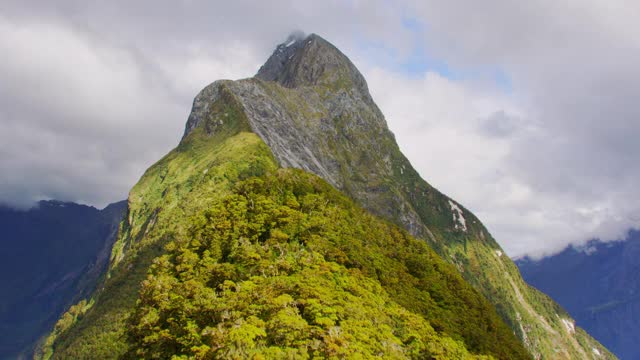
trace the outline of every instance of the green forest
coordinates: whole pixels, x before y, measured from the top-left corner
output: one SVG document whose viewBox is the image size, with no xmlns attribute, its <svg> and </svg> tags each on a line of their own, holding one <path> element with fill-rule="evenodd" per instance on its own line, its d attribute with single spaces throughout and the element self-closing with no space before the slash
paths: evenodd
<svg viewBox="0 0 640 360">
<path fill-rule="evenodd" d="M 129 348 L 126 358 L 224 358 L 373 358 L 458 359 L 477 358 L 471 353 L 492 355 L 499 358 L 528 358 L 528 354 L 486 301 L 462 279 L 452 266 L 446 264 L 423 242 L 414 239 L 404 231 L 363 211 L 319 178 L 297 170 L 280 170 L 273 174 L 247 179 L 236 184 L 230 194 L 193 218 L 188 236 L 165 245 L 166 253 L 154 260 L 127 327 L 126 336 Z"/>
</svg>

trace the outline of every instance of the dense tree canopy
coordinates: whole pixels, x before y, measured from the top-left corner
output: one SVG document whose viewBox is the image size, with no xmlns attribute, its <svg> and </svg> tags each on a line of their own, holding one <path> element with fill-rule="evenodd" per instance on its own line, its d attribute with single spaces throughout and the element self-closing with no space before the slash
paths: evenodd
<svg viewBox="0 0 640 360">
<path fill-rule="evenodd" d="M 359 209 L 317 177 L 295 170 L 280 170 L 275 174 L 238 182 L 233 192 L 193 219 L 189 236 L 168 243 L 165 254 L 156 259 L 144 283 L 127 331 L 130 358 L 165 358 L 172 354 L 175 358 L 264 358 L 357 357 L 461 359 L 474 357 L 469 351 L 504 358 L 527 358 L 527 354 L 485 300 L 463 281 L 456 271 L 437 257 L 423 242 L 417 241 L 395 226 L 380 220 Z"/>
</svg>

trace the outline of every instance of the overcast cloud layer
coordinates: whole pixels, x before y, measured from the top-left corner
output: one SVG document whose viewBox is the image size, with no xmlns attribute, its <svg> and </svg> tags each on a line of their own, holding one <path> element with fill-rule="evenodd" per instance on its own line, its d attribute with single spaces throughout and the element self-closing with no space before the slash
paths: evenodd
<svg viewBox="0 0 640 360">
<path fill-rule="evenodd" d="M 70 0 L 53 2 L 7 1 L 0 10 L 0 180 L 0 202 L 23 208 L 42 198 L 76 201 L 99 206 L 122 199 L 147 167 L 177 144 L 196 92 L 220 77 L 234 79 L 252 76 L 274 48 L 289 32 L 299 29 L 320 34 L 348 54 L 368 79 L 369 87 L 406 154 L 425 179 L 476 213 L 511 256 L 549 253 L 594 237 L 615 240 L 640 223 L 639 159 L 640 111 L 636 100 L 640 90 L 640 22 L 640 5 L 634 2 L 533 0 L 525 3 L 508 1 L 344 1 L 212 2 L 208 1 L 80 2 Z"/>
</svg>

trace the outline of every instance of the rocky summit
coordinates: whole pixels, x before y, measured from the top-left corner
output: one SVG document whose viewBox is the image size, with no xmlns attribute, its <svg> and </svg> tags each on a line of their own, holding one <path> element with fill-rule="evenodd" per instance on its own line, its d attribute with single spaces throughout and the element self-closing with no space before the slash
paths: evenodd
<svg viewBox="0 0 640 360">
<path fill-rule="evenodd" d="M 278 47 L 254 77 L 236 81 L 214 81 L 196 96 L 180 145 L 146 171 L 129 195 L 127 216 L 121 224 L 104 285 L 87 301 L 62 317 L 47 340 L 40 354 L 43 358 L 277 358 L 433 358 L 566 359 L 615 358 L 607 350 L 577 326 L 566 312 L 548 297 L 528 286 L 492 236 L 472 213 L 425 182 L 400 151 L 384 117 L 370 95 L 364 77 L 344 54 L 318 35 L 293 36 Z"/>
</svg>

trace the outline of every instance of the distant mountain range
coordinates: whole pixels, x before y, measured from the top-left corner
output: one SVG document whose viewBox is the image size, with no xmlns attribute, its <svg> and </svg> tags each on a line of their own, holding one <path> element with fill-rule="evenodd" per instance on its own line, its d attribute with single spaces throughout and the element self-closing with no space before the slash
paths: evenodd
<svg viewBox="0 0 640 360">
<path fill-rule="evenodd" d="M 91 293 L 97 281 L 108 265 L 111 248 L 117 232 L 117 227 L 126 208 L 126 201 L 114 203 L 101 210 L 88 206 L 56 201 L 40 201 L 36 207 L 28 210 L 17 210 L 0 206 L 0 295 L 0 359 L 14 359 L 23 356 L 28 356 L 35 341 L 51 328 L 60 315 L 73 303 Z"/>
<path fill-rule="evenodd" d="M 525 258 L 516 261 L 525 280 L 532 285 L 550 296 L 567 310 L 581 327 L 598 340 L 621 359 L 628 360 L 640 359 L 640 231 L 630 231 L 626 241 L 603 242 L 594 240 L 581 247 L 569 246 L 558 254 L 537 260 Z"/>
</svg>

